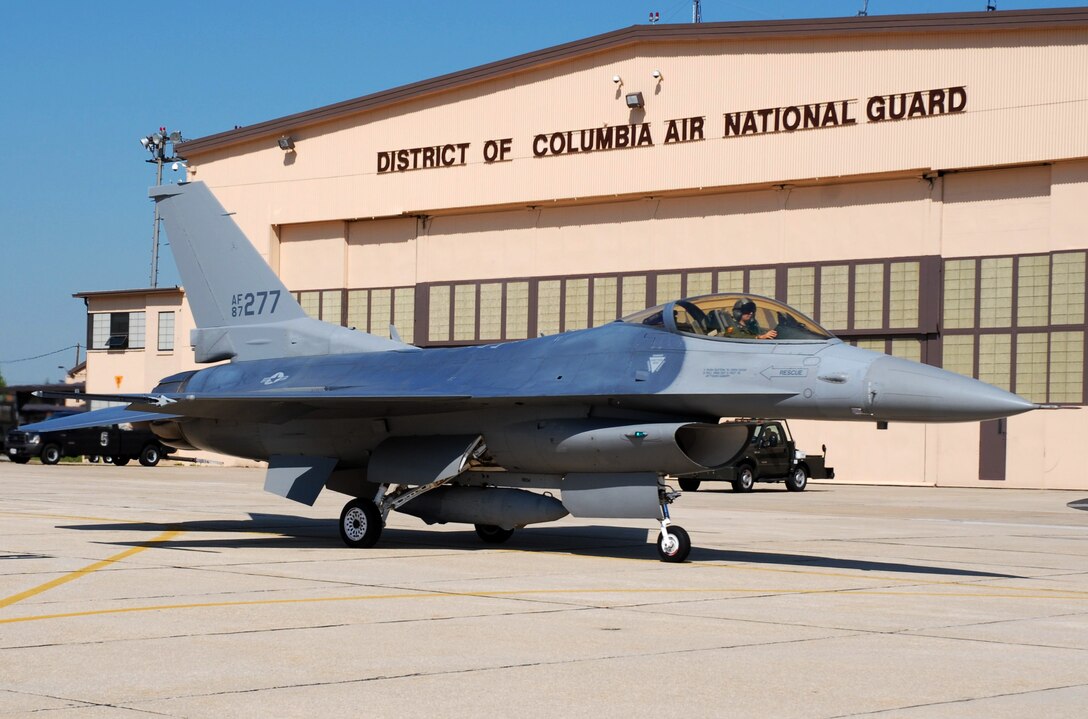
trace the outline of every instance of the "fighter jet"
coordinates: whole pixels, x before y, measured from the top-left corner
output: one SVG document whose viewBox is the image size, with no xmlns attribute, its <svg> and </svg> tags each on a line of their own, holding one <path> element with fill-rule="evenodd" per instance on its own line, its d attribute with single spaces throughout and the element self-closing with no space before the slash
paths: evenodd
<svg viewBox="0 0 1088 719">
<path fill-rule="evenodd" d="M 349 547 L 371 547 L 378 541 L 390 511 L 396 510 L 432 523 L 472 523 L 483 542 L 504 543 L 516 529 L 565 517 L 647 519 L 659 525 L 657 549 L 661 560 L 681 563 L 692 548 L 688 533 L 670 520 L 670 506 L 680 495 L 665 478 L 723 466 L 744 446 L 747 429 L 718 421 L 723 417 L 747 416 L 881 422 L 977 421 L 1008 416 L 1037 408 L 1032 402 L 987 384 L 930 366 L 867 351 L 844 343 L 801 312 L 771 298 L 729 293 L 679 299 L 595 328 L 485 346 L 425 349 L 311 319 L 201 181 L 152 188 L 196 323 L 191 339 L 198 363 L 223 363 L 166 377 L 148 394 L 84 395 L 126 404 L 24 427 L 31 431 L 143 421 L 167 444 L 182 449 L 199 449 L 268 462 L 265 490 L 311 506 L 324 487 L 351 496 L 340 515 L 339 534 Z"/>
</svg>

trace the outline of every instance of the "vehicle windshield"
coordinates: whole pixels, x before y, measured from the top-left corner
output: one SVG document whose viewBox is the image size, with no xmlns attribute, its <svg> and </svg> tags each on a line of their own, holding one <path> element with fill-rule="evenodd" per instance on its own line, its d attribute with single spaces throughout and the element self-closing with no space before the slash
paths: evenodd
<svg viewBox="0 0 1088 719">
<path fill-rule="evenodd" d="M 693 297 L 653 307 L 623 318 L 624 322 L 658 327 L 671 331 L 720 339 L 763 340 L 828 340 L 834 336 L 804 314 L 776 300 L 755 295 L 728 293 Z"/>
</svg>

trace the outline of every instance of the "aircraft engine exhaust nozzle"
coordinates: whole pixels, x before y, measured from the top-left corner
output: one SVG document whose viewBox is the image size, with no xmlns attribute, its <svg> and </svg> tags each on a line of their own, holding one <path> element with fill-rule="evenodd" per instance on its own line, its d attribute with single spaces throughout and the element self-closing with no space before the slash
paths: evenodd
<svg viewBox="0 0 1088 719">
<path fill-rule="evenodd" d="M 555 521 L 567 515 L 568 511 L 559 499 L 521 489 L 447 486 L 437 488 L 421 495 L 399 508 L 400 512 L 420 518 L 428 524 L 453 522 L 459 523 L 493 525 L 509 530 L 531 524 Z"/>
<path fill-rule="evenodd" d="M 866 376 L 870 405 L 869 410 L 874 418 L 878 420 L 940 422 L 980 421 L 1000 418 L 1022 413 L 1037 408 L 1034 403 L 1019 396 L 983 382 L 939 368 L 888 356 L 879 358 L 872 363 Z"/>
</svg>

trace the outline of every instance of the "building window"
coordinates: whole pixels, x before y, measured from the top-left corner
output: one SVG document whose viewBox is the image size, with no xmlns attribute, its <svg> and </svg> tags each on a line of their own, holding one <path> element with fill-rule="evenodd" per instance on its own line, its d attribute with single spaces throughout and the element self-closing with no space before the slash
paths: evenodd
<svg viewBox="0 0 1088 719">
<path fill-rule="evenodd" d="M 662 304 L 680 298 L 682 293 L 681 284 L 681 279 L 682 275 L 678 273 L 657 274 L 656 283 L 656 300 L 655 304 Z"/>
<path fill-rule="evenodd" d="M 89 349 L 105 349 L 107 341 L 110 336 L 110 313 L 95 313 L 91 315 L 91 335 L 88 342 Z"/>
<path fill-rule="evenodd" d="M 1015 392 L 1035 402 L 1084 403 L 1085 251 L 1048 254 L 978 258 L 945 261 L 944 269 L 944 333 L 941 339 L 944 367 Z M 997 333 L 985 331 L 991 328 L 999 329 Z"/>
<path fill-rule="evenodd" d="M 768 269 L 749 270 L 749 288 L 748 292 L 753 294 L 762 295 L 773 298 L 777 297 L 777 270 L 773 268 Z"/>
<path fill-rule="evenodd" d="M 845 265 L 836 265 L 820 267 L 820 311 L 819 320 L 822 325 L 831 330 L 839 330 L 848 328 L 849 306 L 849 267 Z"/>
<path fill-rule="evenodd" d="M 618 316 L 617 305 L 618 277 L 600 277 L 593 280 L 593 326 L 599 326 L 614 321 Z"/>
<path fill-rule="evenodd" d="M 560 332 L 561 286 L 560 280 L 546 280 L 538 282 L 538 297 L 537 330 L 539 335 L 550 335 Z"/>
<path fill-rule="evenodd" d="M 589 279 L 569 279 L 565 281 L 564 316 L 564 331 L 584 329 L 588 327 L 589 299 Z"/>
<path fill-rule="evenodd" d="M 1052 259 L 1051 324 L 1058 325 L 1085 323 L 1085 252 L 1056 253 Z"/>
<path fill-rule="evenodd" d="M 951 335 L 943 338 L 943 360 L 942 365 L 944 369 L 969 377 L 974 377 L 974 359 L 975 337 L 970 335 Z"/>
<path fill-rule="evenodd" d="M 1050 291 L 1049 285 L 1050 261 L 1049 256 L 1025 256 L 1017 259 L 1017 271 L 1018 277 L 1016 295 L 1017 306 L 1016 325 L 1020 327 L 1040 327 L 1048 324 Z"/>
<path fill-rule="evenodd" d="M 1012 257 L 986 258 L 981 261 L 979 288 L 979 326 L 983 328 L 1003 328 L 1010 327 L 1012 323 Z"/>
<path fill-rule="evenodd" d="M 158 312 L 157 351 L 173 351 L 175 339 L 175 312 L 171 311 L 167 312 Z"/>
<path fill-rule="evenodd" d="M 636 275 L 621 277 L 622 296 L 621 316 L 626 316 L 647 308 L 647 279 L 645 275 Z"/>
<path fill-rule="evenodd" d="M 786 303 L 810 316 L 814 315 L 815 289 L 815 267 L 790 267 L 787 272 L 787 280 Z"/>
<path fill-rule="evenodd" d="M 1050 356 L 1050 374 L 1049 401 L 1056 402 L 1082 403 L 1084 399 L 1084 342 L 1085 334 L 1082 330 L 1072 332 L 1055 332 L 1051 335 Z"/>
<path fill-rule="evenodd" d="M 694 272 L 688 274 L 686 280 L 686 288 L 684 295 L 690 297 L 712 294 L 712 273 L 708 272 Z"/>
<path fill-rule="evenodd" d="M 450 329 L 451 287 L 447 285 L 430 286 L 429 294 L 428 331 L 428 340 L 432 342 L 447 342 L 450 338 Z"/>
<path fill-rule="evenodd" d="M 855 271 L 854 294 L 854 329 L 878 329 L 883 327 L 884 264 L 864 264 L 856 266 Z"/>
<path fill-rule="evenodd" d="M 914 328 L 919 326 L 919 299 L 920 277 L 920 263 L 916 261 L 908 262 L 894 262 L 890 264 L 889 279 L 889 309 L 888 328 Z"/>
<path fill-rule="evenodd" d="M 1047 402 L 1048 354 L 1048 335 L 1044 333 L 1033 333 L 1031 334 L 1021 334 L 1017 337 L 1015 359 L 1016 363 L 1015 384 L 1017 393 L 1027 399 L 1037 402 Z"/>
<path fill-rule="evenodd" d="M 453 340 L 476 340 L 476 284 L 461 284 L 454 287 L 454 325 Z"/>
<path fill-rule="evenodd" d="M 89 349 L 144 349 L 146 340 L 146 312 L 91 313 L 89 344 Z"/>
<path fill-rule="evenodd" d="M 944 263 L 944 289 L 943 326 L 947 329 L 961 329 L 974 327 L 975 317 L 975 259 L 967 260 L 949 260 Z"/>
</svg>

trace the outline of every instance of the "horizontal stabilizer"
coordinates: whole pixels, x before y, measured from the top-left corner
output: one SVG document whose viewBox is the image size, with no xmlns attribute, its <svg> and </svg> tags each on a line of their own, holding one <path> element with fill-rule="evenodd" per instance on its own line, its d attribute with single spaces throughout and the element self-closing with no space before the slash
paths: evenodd
<svg viewBox="0 0 1088 719">
<path fill-rule="evenodd" d="M 108 426 L 116 424 L 131 423 L 175 419 L 179 415 L 171 415 L 157 412 L 147 412 L 130 410 L 124 407 L 112 407 L 33 423 L 19 427 L 20 431 L 43 432 L 78 429 L 89 427 Z"/>
</svg>

